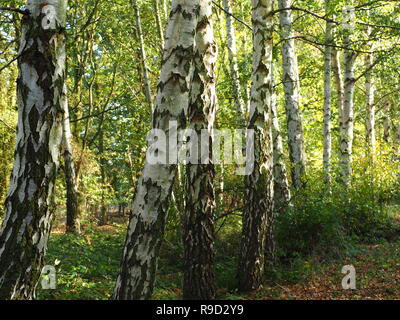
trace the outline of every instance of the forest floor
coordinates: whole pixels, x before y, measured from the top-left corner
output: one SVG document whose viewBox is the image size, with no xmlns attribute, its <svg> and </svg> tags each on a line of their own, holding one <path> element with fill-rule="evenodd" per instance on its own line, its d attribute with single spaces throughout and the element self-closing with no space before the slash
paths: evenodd
<svg viewBox="0 0 400 320">
<path fill-rule="evenodd" d="M 268 269 L 264 288 L 247 296 L 235 292 L 235 281 L 236 261 L 225 254 L 217 256 L 216 270 L 220 299 L 251 299 L 255 300 L 272 299 L 304 300 L 311 299 L 325 300 L 348 299 L 400 299 L 400 239 L 393 242 L 382 241 L 378 243 L 357 245 L 343 258 L 323 262 L 317 257 L 313 257 L 298 259 L 289 266 L 279 266 Z M 125 237 L 126 225 L 114 223 L 103 227 L 92 226 L 79 235 L 67 235 L 59 228 L 54 228 L 49 245 L 47 264 L 57 266 L 57 290 L 38 290 L 38 299 L 110 299 L 118 270 Z M 176 250 L 170 244 L 164 246 L 159 265 L 159 272 L 153 299 L 173 300 L 181 298 L 180 284 L 182 277 L 181 266 L 176 264 Z M 357 275 L 357 290 L 343 290 L 341 284 L 344 276 L 341 272 L 343 265 L 354 265 Z"/>
</svg>

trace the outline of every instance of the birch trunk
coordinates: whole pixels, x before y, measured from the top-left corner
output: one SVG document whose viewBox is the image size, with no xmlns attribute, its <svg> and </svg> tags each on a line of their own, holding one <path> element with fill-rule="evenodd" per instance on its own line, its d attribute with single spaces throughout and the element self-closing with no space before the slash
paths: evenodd
<svg viewBox="0 0 400 320">
<path fill-rule="evenodd" d="M 274 88 L 271 98 L 272 124 L 273 150 L 273 162 L 274 184 L 274 204 L 275 212 L 278 214 L 285 212 L 291 197 L 289 184 L 288 180 L 286 167 L 284 161 L 284 152 L 281 132 L 280 130 L 278 113 L 276 101 L 276 91 Z M 274 78 L 273 65 L 272 68 L 272 82 L 274 86 Z"/>
<path fill-rule="evenodd" d="M 147 156 L 143 172 L 138 182 L 136 194 L 134 201 L 121 265 L 113 298 L 121 300 L 145 299 L 150 297 L 154 286 L 155 276 L 159 251 L 162 241 L 168 207 L 168 202 L 178 165 L 150 164 Z M 173 0 L 170 18 L 167 29 L 163 63 L 160 76 L 155 110 L 153 114 L 152 128 L 164 131 L 169 136 L 169 121 L 178 121 L 178 131 L 185 125 L 185 109 L 187 109 L 191 64 L 193 53 L 194 36 L 198 18 L 199 0 Z M 162 154 L 164 150 L 158 150 Z"/>
<path fill-rule="evenodd" d="M 232 93 L 237 114 L 238 123 L 244 125 L 245 125 L 245 104 L 242 95 L 240 82 L 238 65 L 237 60 L 237 51 L 236 42 L 235 31 L 231 15 L 232 15 L 232 10 L 230 0 L 224 0 L 224 8 L 227 13 L 225 14 L 226 20 L 227 36 L 227 40 L 228 54 L 230 65 L 230 73 L 233 91 Z"/>
<path fill-rule="evenodd" d="M 331 81 L 332 59 L 332 48 L 331 46 L 333 38 L 333 27 L 332 23 L 327 21 L 326 24 L 326 43 L 324 57 L 324 116 L 323 135 L 324 141 L 323 160 L 324 170 L 326 178 L 327 183 L 330 184 L 331 180 L 331 158 L 332 154 L 331 117 L 331 102 L 332 94 Z M 329 17 L 329 0 L 326 0 L 325 3 L 326 13 Z"/>
<path fill-rule="evenodd" d="M 64 106 L 63 127 L 63 147 L 64 169 L 66 184 L 67 197 L 66 198 L 66 206 L 67 210 L 66 215 L 67 216 L 66 223 L 66 233 L 80 233 L 80 226 L 78 218 L 79 216 L 78 193 L 77 189 L 75 168 L 74 161 L 72 145 L 72 139 L 70 125 L 69 110 L 67 102 Z M 63 91 L 67 92 L 66 87 Z"/>
<path fill-rule="evenodd" d="M 287 123 L 289 150 L 290 159 L 293 165 L 292 172 L 292 181 L 295 188 L 300 189 L 304 183 L 304 177 L 306 166 L 306 159 L 302 119 L 300 107 L 300 88 L 297 57 L 295 50 L 294 33 L 292 29 L 292 10 L 284 10 L 280 12 L 280 23 L 284 39 L 286 39 L 283 43 L 282 48 L 283 70 L 283 80 L 285 95 L 285 100 Z M 291 0 L 279 0 L 279 9 L 289 8 L 291 5 Z"/>
<path fill-rule="evenodd" d="M 252 0 L 253 42 L 253 77 L 251 106 L 248 129 L 254 130 L 254 152 L 253 171 L 246 179 L 246 187 L 247 191 L 243 219 L 243 226 L 238 276 L 239 280 L 239 289 L 243 291 L 258 290 L 262 284 L 263 280 L 265 260 L 264 258 L 266 233 L 269 229 L 268 225 L 273 223 L 274 214 L 273 207 L 273 150 L 271 112 L 272 80 L 271 74 L 272 54 L 273 18 L 270 14 L 273 9 L 273 0 Z"/>
<path fill-rule="evenodd" d="M 5 206 L 5 216 L 0 235 L 0 299 L 33 299 L 35 295 L 35 288 L 40 277 L 49 238 L 54 207 L 53 194 L 56 175 L 58 169 L 63 130 L 62 118 L 66 103 L 65 76 L 65 25 L 67 1 L 48 1 L 36 0 L 27 2 L 27 9 L 31 13 L 23 18 L 20 51 L 18 62 L 19 74 L 17 82 L 17 90 L 19 114 L 18 121 L 18 131 L 13 172 Z"/>
<path fill-rule="evenodd" d="M 214 219 L 215 197 L 214 179 L 215 175 L 214 164 L 188 164 L 186 170 L 186 182 L 187 198 L 185 211 L 183 243 L 184 247 L 184 265 L 183 300 L 211 300 L 216 298 L 215 274 L 213 269 L 214 259 Z M 189 118 L 189 128 L 195 131 L 198 137 L 201 137 L 202 130 L 206 130 L 210 136 L 206 142 L 199 138 L 198 151 L 203 145 L 209 146 L 208 158 L 212 159 L 213 132 L 216 108 L 215 73 L 215 65 L 217 58 L 217 49 L 213 34 L 212 9 L 211 0 L 200 0 L 200 8 L 199 21 L 196 28 L 194 63 L 194 71 L 191 83 L 190 99 L 188 112 Z"/>
<path fill-rule="evenodd" d="M 344 95 L 343 118 L 343 123 L 341 135 L 341 141 L 340 145 L 341 151 L 340 165 L 342 181 L 345 185 L 349 185 L 350 183 L 352 172 L 352 155 L 354 132 L 354 90 L 355 86 L 354 71 L 354 66 L 357 55 L 352 50 L 352 34 L 353 24 L 352 9 L 349 7 L 344 9 L 345 20 L 344 29 L 344 45 L 346 48 L 344 54 Z"/>
<path fill-rule="evenodd" d="M 152 111 L 153 111 L 154 107 L 153 105 L 150 81 L 148 69 L 147 64 L 147 57 L 142 29 L 140 15 L 139 6 L 138 8 L 137 0 L 133 0 L 132 3 L 134 10 L 136 24 L 138 36 L 140 44 L 140 53 L 142 61 L 142 66 L 144 86 L 144 91 L 146 99 L 147 104 L 149 105 Z"/>
<path fill-rule="evenodd" d="M 153 4 L 155 12 L 157 27 L 161 43 L 161 53 L 162 53 L 164 46 L 164 37 L 162 20 L 161 20 L 159 4 L 158 0 L 153 0 Z"/>
<path fill-rule="evenodd" d="M 371 70 L 373 63 L 373 53 L 365 55 L 365 63 L 366 73 L 365 77 L 366 99 L 366 138 L 368 151 L 370 152 L 373 160 L 376 149 L 375 119 L 375 92 L 374 81 L 373 76 Z M 367 28 L 366 32 L 369 37 L 370 34 L 370 28 Z M 373 47 L 371 44 L 370 51 L 373 51 Z"/>
<path fill-rule="evenodd" d="M 343 118 L 344 96 L 344 85 L 343 81 L 341 65 L 340 60 L 340 54 L 334 46 L 332 49 L 332 70 L 334 74 L 335 81 L 337 93 L 338 108 L 339 118 L 339 126 L 340 132 L 343 128 Z"/>
</svg>

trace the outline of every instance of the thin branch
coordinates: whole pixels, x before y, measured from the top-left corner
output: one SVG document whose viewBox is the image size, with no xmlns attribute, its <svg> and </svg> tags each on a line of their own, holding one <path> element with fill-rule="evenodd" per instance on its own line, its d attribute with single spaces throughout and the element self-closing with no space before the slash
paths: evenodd
<svg viewBox="0 0 400 320">
<path fill-rule="evenodd" d="M 4 7 L 0 7 L 0 11 L 8 11 L 18 13 L 24 15 L 28 15 L 30 14 L 29 10 L 25 9 L 25 10 L 18 9 L 16 8 Z"/>
<path fill-rule="evenodd" d="M 240 19 L 231 13 L 227 11 L 217 3 L 214 1 L 212 1 L 213 4 L 228 15 L 229 15 L 239 22 L 240 23 L 247 27 L 250 30 L 252 30 L 252 27 L 245 22 Z"/>
</svg>

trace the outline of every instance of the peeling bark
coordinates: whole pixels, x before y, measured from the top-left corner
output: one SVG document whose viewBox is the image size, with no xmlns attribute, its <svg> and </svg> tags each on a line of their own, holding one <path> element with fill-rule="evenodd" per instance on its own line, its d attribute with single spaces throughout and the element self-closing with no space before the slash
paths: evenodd
<svg viewBox="0 0 400 320">
<path fill-rule="evenodd" d="M 20 52 L 18 60 L 19 75 L 17 82 L 17 90 L 19 114 L 18 119 L 18 131 L 13 172 L 5 206 L 5 217 L 0 235 L 0 299 L 33 299 L 35 295 L 35 288 L 40 277 L 49 238 L 54 207 L 53 202 L 53 194 L 63 134 L 63 112 L 66 104 L 65 69 L 65 25 L 67 1 L 45 1 L 27 1 L 27 9 L 31 13 L 23 18 Z M 55 9 L 56 16 L 53 20 L 44 16 L 48 5 Z"/>
<path fill-rule="evenodd" d="M 159 252 L 163 236 L 169 199 L 173 183 L 177 170 L 177 165 L 150 164 L 147 158 L 146 163 L 141 177 L 138 182 L 136 194 L 133 205 L 121 266 L 114 293 L 114 298 L 119 300 L 146 299 L 150 297 L 153 290 Z M 185 111 L 188 105 L 188 97 L 191 72 L 191 63 L 193 55 L 194 36 L 198 18 L 199 0 L 174 0 L 172 5 L 170 19 L 167 28 L 163 64 L 159 81 L 156 105 L 153 115 L 152 128 L 162 130 L 169 136 L 169 121 L 177 121 L 179 130 L 185 125 Z"/>
<path fill-rule="evenodd" d="M 274 217 L 273 202 L 273 152 L 271 106 L 272 86 L 272 41 L 274 21 L 270 14 L 273 9 L 273 0 L 252 0 L 253 42 L 253 78 L 250 115 L 248 129 L 254 130 L 254 169 L 251 175 L 246 177 L 246 191 L 245 208 L 243 218 L 243 227 L 240 252 L 239 270 L 238 274 L 239 284 L 239 289 L 243 291 L 258 290 L 262 284 L 264 272 L 265 239 L 267 230 L 274 230 L 268 226 L 273 224 Z M 268 235 L 270 242 L 274 235 Z"/>
<path fill-rule="evenodd" d="M 211 300 L 216 298 L 216 291 L 215 276 L 213 267 L 214 261 L 214 219 L 215 197 L 214 179 L 215 175 L 214 164 L 188 164 L 186 168 L 186 188 L 187 198 L 185 211 L 183 243 L 184 247 L 184 265 L 183 296 L 184 300 Z M 212 159 L 213 131 L 216 111 L 215 70 L 215 65 L 217 58 L 217 47 L 214 41 L 211 0 L 200 0 L 200 8 L 199 21 L 196 28 L 194 62 L 194 71 L 191 83 L 190 101 L 188 110 L 189 120 L 189 128 L 195 131 L 198 137 L 201 137 L 202 130 L 206 130 L 211 137 L 205 137 L 207 141 L 198 140 L 198 151 L 203 146 L 209 144 L 209 159 Z"/>
<path fill-rule="evenodd" d="M 282 47 L 283 71 L 283 80 L 285 95 L 285 101 L 289 149 L 290 159 L 293 165 L 291 172 L 293 185 L 296 189 L 300 189 L 304 183 L 304 176 L 306 168 L 306 158 L 304 142 L 304 137 L 302 119 L 300 107 L 300 88 L 297 57 L 295 50 L 294 33 L 292 29 L 292 10 L 284 10 L 280 12 L 280 23 L 284 39 Z M 291 0 L 279 0 L 279 9 L 289 8 L 291 5 Z"/>
</svg>

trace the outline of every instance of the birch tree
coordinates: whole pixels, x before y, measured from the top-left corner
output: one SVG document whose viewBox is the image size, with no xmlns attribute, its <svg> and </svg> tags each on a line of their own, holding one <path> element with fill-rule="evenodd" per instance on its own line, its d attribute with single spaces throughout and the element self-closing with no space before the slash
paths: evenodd
<svg viewBox="0 0 400 320">
<path fill-rule="evenodd" d="M 177 164 L 151 164 L 148 153 L 143 172 L 138 182 L 130 220 L 120 270 L 115 287 L 114 298 L 120 300 L 145 299 L 150 297 L 154 286 L 155 276 L 159 251 L 162 241 L 171 190 L 177 170 Z M 188 99 L 191 64 L 193 53 L 194 36 L 198 18 L 199 0 L 174 0 L 172 4 L 170 19 L 168 24 L 164 51 L 163 64 L 159 81 L 155 109 L 153 115 L 152 128 L 162 130 L 168 135 L 174 134 L 170 130 L 170 121 L 177 121 L 177 131 L 185 125 L 185 111 L 188 105 Z M 160 156 L 164 156 L 167 150 L 157 150 Z"/>
<path fill-rule="evenodd" d="M 278 112 L 276 100 L 276 90 L 274 89 L 271 98 L 272 126 L 273 150 L 273 163 L 274 185 L 274 206 L 275 210 L 278 214 L 285 211 L 289 202 L 291 197 L 289 184 L 288 180 L 286 167 L 284 161 L 284 153 L 282 137 L 279 122 Z M 272 72 L 272 83 L 274 88 L 274 66 L 271 66 Z"/>
<path fill-rule="evenodd" d="M 371 153 L 372 157 L 374 157 L 376 146 L 375 121 L 375 92 L 374 81 L 371 69 L 372 69 L 374 61 L 373 62 L 374 56 L 372 53 L 368 53 L 365 56 L 365 68 L 366 72 L 365 77 L 366 103 L 366 139 L 368 151 Z M 371 35 L 371 28 L 367 26 L 366 30 L 366 34 L 367 38 Z M 373 45 L 369 46 L 369 51 L 372 52 L 373 50 Z"/>
<path fill-rule="evenodd" d="M 184 265 L 183 298 L 189 300 L 210 300 L 216 297 L 215 277 L 213 268 L 214 258 L 214 219 L 215 197 L 214 178 L 215 174 L 214 165 L 210 164 L 188 164 L 186 170 L 186 184 L 187 196 L 184 221 L 183 241 L 184 249 Z M 198 150 L 208 146 L 208 158 L 212 160 L 213 132 L 216 108 L 216 90 L 215 65 L 217 57 L 217 49 L 213 34 L 212 9 L 211 0 L 201 0 L 199 19 L 196 29 L 194 62 L 194 71 L 191 83 L 190 99 L 188 111 L 189 119 L 189 129 L 193 130 L 200 138 L 198 142 Z M 210 137 L 204 136 L 205 129 Z"/>
<path fill-rule="evenodd" d="M 283 82 L 285 94 L 285 102 L 287 122 L 289 153 L 291 161 L 293 165 L 292 172 L 292 181 L 295 188 L 298 189 L 302 187 L 304 182 L 304 177 L 306 166 L 306 159 L 302 119 L 300 107 L 300 88 L 297 57 L 295 49 L 294 33 L 292 27 L 293 20 L 292 15 L 292 10 L 282 10 L 280 13 L 280 24 L 282 33 L 284 40 L 282 46 L 283 72 Z M 291 7 L 291 0 L 279 0 L 279 9 L 286 9 Z"/>
<path fill-rule="evenodd" d="M 137 33 L 140 45 L 140 53 L 142 61 L 142 67 L 144 87 L 144 91 L 147 103 L 153 111 L 153 100 L 152 96 L 151 89 L 149 74 L 146 59 L 147 61 L 147 56 L 146 52 L 142 28 L 139 9 L 138 5 L 137 0 L 132 0 L 132 4 L 134 9 L 135 21 L 136 21 Z"/>
<path fill-rule="evenodd" d="M 64 169 L 66 185 L 66 193 L 67 191 L 66 202 L 67 211 L 66 232 L 69 233 L 80 232 L 80 227 L 78 218 L 79 214 L 78 195 L 76 180 L 76 175 L 75 168 L 72 145 L 72 138 L 70 126 L 70 120 L 68 104 L 66 103 L 62 106 L 64 107 L 63 124 L 63 147 Z M 67 92 L 66 87 L 63 91 Z"/>
<path fill-rule="evenodd" d="M 343 183 L 349 185 L 352 173 L 352 155 L 354 132 L 354 90 L 355 86 L 354 69 L 355 62 L 357 55 L 352 49 L 354 21 L 354 7 L 345 7 L 343 11 L 344 17 L 343 29 L 344 35 L 344 44 L 345 48 L 344 55 L 344 94 L 343 117 L 340 146 L 341 153 L 340 162 L 341 175 Z"/>
<path fill-rule="evenodd" d="M 246 291 L 259 289 L 262 284 L 264 271 L 265 238 L 269 223 L 273 223 L 273 150 L 271 112 L 272 80 L 271 74 L 272 56 L 272 41 L 274 21 L 271 13 L 273 9 L 273 0 L 252 0 L 253 42 L 253 71 L 250 115 L 248 129 L 254 130 L 254 152 L 253 171 L 246 179 L 246 195 L 242 234 L 238 277 L 240 290 Z"/>
<path fill-rule="evenodd" d="M 5 216 L 0 235 L 0 299 L 31 299 L 35 297 L 35 289 L 41 273 L 49 237 L 53 212 L 53 194 L 56 175 L 59 165 L 59 158 L 63 132 L 63 112 L 66 108 L 65 65 L 65 26 L 67 1 L 63 0 L 44 1 L 40 0 L 30 0 L 25 7 L 30 12 L 22 19 L 22 32 L 18 64 L 19 74 L 17 84 L 18 107 L 19 111 L 14 166 L 5 206 Z"/>
<path fill-rule="evenodd" d="M 238 121 L 241 124 L 245 124 L 245 104 L 242 95 L 239 75 L 239 71 L 237 59 L 237 51 L 235 31 L 232 19 L 232 8 L 229 0 L 224 0 L 224 8 L 226 12 L 225 17 L 226 17 L 227 39 L 228 54 L 230 65 L 230 74 L 232 85 L 233 91 L 232 93 Z"/>
<path fill-rule="evenodd" d="M 326 43 L 324 55 L 324 120 L 323 131 L 324 145 L 323 158 L 324 170 L 326 177 L 327 182 L 330 183 L 331 179 L 331 158 L 332 154 L 331 117 L 331 100 L 332 94 L 331 81 L 332 59 L 332 50 L 333 30 L 333 26 L 331 22 L 327 20 L 326 25 L 326 29 L 325 33 Z M 329 18 L 329 9 L 330 0 L 325 0 L 325 7 L 326 14 Z"/>
<path fill-rule="evenodd" d="M 343 118 L 344 96 L 344 87 L 341 64 L 340 59 L 340 52 L 335 48 L 337 47 L 333 47 L 332 50 L 332 70 L 334 75 L 337 95 L 337 105 L 339 116 L 339 126 L 340 132 L 342 131 L 343 127 Z"/>
</svg>

